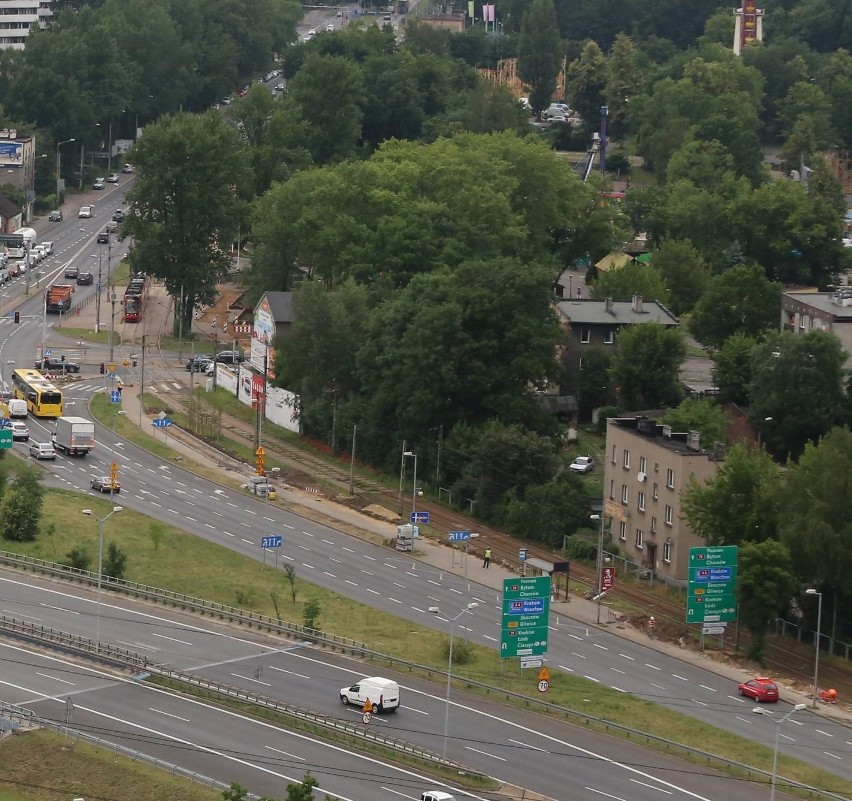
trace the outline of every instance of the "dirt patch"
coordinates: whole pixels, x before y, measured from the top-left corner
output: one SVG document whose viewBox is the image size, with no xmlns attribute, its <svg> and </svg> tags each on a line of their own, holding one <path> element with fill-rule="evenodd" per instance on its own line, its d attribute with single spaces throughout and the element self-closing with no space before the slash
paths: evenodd
<svg viewBox="0 0 852 801">
<path fill-rule="evenodd" d="M 386 520 L 393 523 L 399 519 L 399 515 L 383 506 L 376 504 L 371 504 L 361 510 L 364 513 L 376 518 Z"/>
</svg>

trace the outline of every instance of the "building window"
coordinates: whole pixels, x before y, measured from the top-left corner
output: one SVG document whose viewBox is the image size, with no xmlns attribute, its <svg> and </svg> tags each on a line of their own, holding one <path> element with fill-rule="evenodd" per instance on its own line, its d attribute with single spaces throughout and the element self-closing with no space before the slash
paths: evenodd
<svg viewBox="0 0 852 801">
<path fill-rule="evenodd" d="M 665 539 L 663 550 L 663 558 L 664 562 L 669 564 L 671 563 L 672 549 L 673 542 L 671 537 Z"/>
<path fill-rule="evenodd" d="M 667 469 L 667 474 L 666 485 L 668 488 L 673 489 L 675 485 L 675 473 L 672 468 Z"/>
<path fill-rule="evenodd" d="M 620 521 L 619 528 L 619 539 L 622 541 L 626 541 L 627 525 L 626 521 Z"/>
<path fill-rule="evenodd" d="M 653 492 L 652 496 L 654 500 L 657 500 L 659 496 L 658 483 L 655 482 L 653 485 Z"/>
<path fill-rule="evenodd" d="M 617 446 L 613 444 L 612 446 L 612 450 L 611 459 L 612 464 L 616 464 L 617 460 Z"/>
<path fill-rule="evenodd" d="M 622 485 L 622 503 L 626 505 L 629 501 L 629 489 L 627 485 Z"/>
<path fill-rule="evenodd" d="M 639 472 L 647 475 L 647 460 L 645 456 L 641 456 L 639 462 Z"/>
<path fill-rule="evenodd" d="M 642 549 L 644 546 L 644 532 L 640 529 L 636 529 L 635 541 L 635 545 L 637 549 Z"/>
<path fill-rule="evenodd" d="M 646 496 L 644 492 L 640 491 L 638 494 L 638 509 L 644 513 L 646 506 Z"/>
<path fill-rule="evenodd" d="M 657 530 L 657 518 L 652 516 L 651 521 L 650 528 L 650 532 L 651 534 L 655 534 Z"/>
<path fill-rule="evenodd" d="M 590 329 L 586 328 L 580 330 L 580 341 L 582 344 L 586 344 L 590 343 Z"/>
<path fill-rule="evenodd" d="M 665 523 L 668 527 L 673 525 L 673 507 L 669 505 L 665 505 Z"/>
<path fill-rule="evenodd" d="M 611 480 L 610 484 L 609 497 L 610 499 L 614 500 L 615 496 L 615 484 L 614 480 Z"/>
<path fill-rule="evenodd" d="M 614 331 L 610 330 L 605 333 L 604 338 L 604 344 L 610 345 L 614 344 Z"/>
<path fill-rule="evenodd" d="M 625 449 L 623 459 L 623 465 L 625 469 L 630 469 L 630 454 L 629 450 Z"/>
</svg>

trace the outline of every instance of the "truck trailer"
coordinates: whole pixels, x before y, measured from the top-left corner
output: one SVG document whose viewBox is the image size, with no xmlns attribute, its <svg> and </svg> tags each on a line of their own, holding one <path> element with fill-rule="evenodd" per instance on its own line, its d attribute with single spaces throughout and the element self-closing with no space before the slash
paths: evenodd
<svg viewBox="0 0 852 801">
<path fill-rule="evenodd" d="M 93 422 L 80 417 L 60 416 L 56 421 L 56 428 L 54 436 L 54 446 L 56 450 L 60 450 L 70 456 L 84 456 L 95 447 L 95 427 Z"/>
<path fill-rule="evenodd" d="M 54 284 L 47 290 L 46 311 L 49 313 L 64 313 L 70 310 L 73 294 L 75 287 L 69 284 Z"/>
</svg>

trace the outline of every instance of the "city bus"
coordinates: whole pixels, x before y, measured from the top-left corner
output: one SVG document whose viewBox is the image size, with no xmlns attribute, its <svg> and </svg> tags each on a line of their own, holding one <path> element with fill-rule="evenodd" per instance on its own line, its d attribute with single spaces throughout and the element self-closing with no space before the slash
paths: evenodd
<svg viewBox="0 0 852 801">
<path fill-rule="evenodd" d="M 37 416 L 55 418 L 62 415 L 62 392 L 56 387 L 38 371 L 34 369 L 15 369 L 12 377 L 14 396 L 19 399 L 26 401 L 28 412 Z"/>
</svg>

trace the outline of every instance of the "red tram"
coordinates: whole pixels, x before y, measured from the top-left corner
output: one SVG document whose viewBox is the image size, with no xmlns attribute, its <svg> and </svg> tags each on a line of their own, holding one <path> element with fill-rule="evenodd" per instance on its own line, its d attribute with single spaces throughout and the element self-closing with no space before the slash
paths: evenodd
<svg viewBox="0 0 852 801">
<path fill-rule="evenodd" d="M 149 281 L 147 275 L 143 274 L 138 274 L 132 277 L 126 289 L 123 300 L 124 311 L 123 318 L 125 322 L 139 322 L 142 318 L 145 305 L 147 301 L 149 288 Z"/>
</svg>

